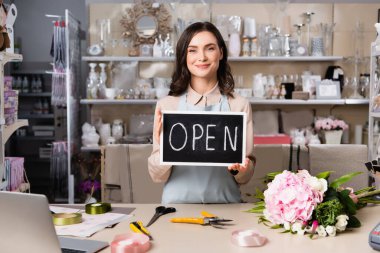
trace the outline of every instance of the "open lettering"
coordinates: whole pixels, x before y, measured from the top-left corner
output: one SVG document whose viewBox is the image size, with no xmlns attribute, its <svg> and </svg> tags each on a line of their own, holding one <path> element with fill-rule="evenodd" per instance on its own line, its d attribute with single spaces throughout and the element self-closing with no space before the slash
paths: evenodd
<svg viewBox="0 0 380 253">
<path fill-rule="evenodd" d="M 245 138 L 246 127 L 245 114 L 237 112 L 177 112 L 163 112 L 163 122 L 160 146 L 160 163 L 170 165 L 192 165 L 219 166 L 225 166 L 234 163 L 242 163 L 245 157 Z"/>
<path fill-rule="evenodd" d="M 227 147 L 234 151 L 238 150 L 237 149 L 238 132 L 239 126 L 232 127 L 226 126 L 224 127 L 223 136 L 217 136 L 210 133 L 213 132 L 217 132 L 212 128 L 216 128 L 216 124 L 207 124 L 205 127 L 200 124 L 195 124 L 190 128 L 192 133 L 188 134 L 188 131 L 185 126 L 181 123 L 176 123 L 171 126 L 169 133 L 169 143 L 171 148 L 176 151 L 180 151 L 184 149 L 188 144 L 189 140 L 188 136 L 191 136 L 190 143 L 191 141 L 191 148 L 193 151 L 197 149 L 195 148 L 203 144 L 206 151 L 214 151 L 216 147 L 209 143 L 215 144 L 221 137 L 223 142 L 223 151 L 227 151 Z M 174 135 L 173 132 L 177 132 L 175 135 L 177 140 L 175 145 L 173 142 Z M 183 136 L 180 141 L 183 143 L 178 143 L 178 135 Z"/>
</svg>

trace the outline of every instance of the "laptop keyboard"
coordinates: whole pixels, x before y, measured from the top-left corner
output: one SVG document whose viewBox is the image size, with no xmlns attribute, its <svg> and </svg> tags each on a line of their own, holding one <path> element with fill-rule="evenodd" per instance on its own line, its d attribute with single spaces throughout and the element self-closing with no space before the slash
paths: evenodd
<svg viewBox="0 0 380 253">
<path fill-rule="evenodd" d="M 72 249 L 62 248 L 61 251 L 62 249 L 62 253 L 86 253 L 86 251 Z"/>
</svg>

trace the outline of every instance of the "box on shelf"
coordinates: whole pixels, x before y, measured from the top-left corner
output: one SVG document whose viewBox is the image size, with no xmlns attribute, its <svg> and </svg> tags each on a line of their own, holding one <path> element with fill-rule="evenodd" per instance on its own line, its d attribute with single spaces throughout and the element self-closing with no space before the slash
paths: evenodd
<svg viewBox="0 0 380 253">
<path fill-rule="evenodd" d="M 50 137 L 54 136 L 54 126 L 52 125 L 35 125 L 31 127 L 33 132 L 33 135 L 36 136 L 46 136 Z"/>
<path fill-rule="evenodd" d="M 32 128 L 33 131 L 54 131 L 54 126 L 52 125 L 33 125 Z"/>
<path fill-rule="evenodd" d="M 24 178 L 24 158 L 22 157 L 5 157 L 5 179 L 8 183 L 6 190 L 10 191 L 14 191 L 18 189 L 18 188 L 21 184 L 25 183 Z"/>
<path fill-rule="evenodd" d="M 34 136 L 42 136 L 53 137 L 54 135 L 54 131 L 42 130 L 35 130 L 37 131 L 33 131 Z"/>
<path fill-rule="evenodd" d="M 9 89 L 7 88 L 4 92 L 4 110 L 5 124 L 8 125 L 12 124 L 17 120 L 18 112 L 18 91 Z"/>
<path fill-rule="evenodd" d="M 11 76 L 4 76 L 4 91 L 7 91 L 12 90 L 12 85 L 13 77 Z"/>
</svg>

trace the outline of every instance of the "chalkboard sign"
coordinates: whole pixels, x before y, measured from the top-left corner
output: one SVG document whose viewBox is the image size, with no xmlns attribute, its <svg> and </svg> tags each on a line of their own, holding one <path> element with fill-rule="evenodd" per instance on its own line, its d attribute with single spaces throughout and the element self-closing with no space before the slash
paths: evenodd
<svg viewBox="0 0 380 253">
<path fill-rule="evenodd" d="M 172 165 L 193 165 L 216 166 L 227 166 L 234 163 L 243 163 L 246 155 L 246 114 L 242 112 L 193 112 L 162 111 L 163 119 L 161 138 L 160 141 L 160 160 L 161 164 Z"/>
</svg>

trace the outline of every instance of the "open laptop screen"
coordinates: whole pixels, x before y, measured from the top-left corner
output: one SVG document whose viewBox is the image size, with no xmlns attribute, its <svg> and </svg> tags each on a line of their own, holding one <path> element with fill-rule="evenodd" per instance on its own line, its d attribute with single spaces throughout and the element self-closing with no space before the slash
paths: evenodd
<svg viewBox="0 0 380 253">
<path fill-rule="evenodd" d="M 0 238 L 4 238 L 0 242 L 0 252 L 5 253 L 23 252 L 56 253 L 61 253 L 61 247 L 53 225 L 52 218 L 47 199 L 44 195 L 7 192 L 0 191 Z M 68 240 L 61 239 L 61 244 L 68 243 L 71 245 L 62 245 L 62 248 L 80 249 L 86 252 L 95 252 L 107 246 L 107 242 L 69 238 Z"/>
</svg>

